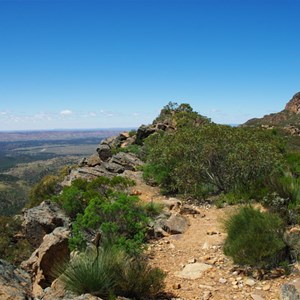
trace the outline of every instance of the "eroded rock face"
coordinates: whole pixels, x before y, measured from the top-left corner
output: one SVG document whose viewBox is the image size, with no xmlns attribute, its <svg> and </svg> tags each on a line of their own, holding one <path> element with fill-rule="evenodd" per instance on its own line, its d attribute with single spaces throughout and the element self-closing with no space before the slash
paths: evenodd
<svg viewBox="0 0 300 300">
<path fill-rule="evenodd" d="M 45 200 L 40 205 L 30 209 L 26 209 L 23 213 L 23 220 L 22 224 L 26 237 L 32 246 L 36 248 L 41 244 L 45 235 L 51 233 L 55 228 L 63 226 L 67 227 L 70 221 L 64 212 L 57 204 L 49 200 Z"/>
<path fill-rule="evenodd" d="M 31 284 L 30 275 L 23 270 L 20 269 L 3 260 L 0 260 L 0 300 L 27 300 L 31 299 Z"/>
<path fill-rule="evenodd" d="M 33 295 L 36 297 L 40 297 L 43 293 L 43 289 L 49 287 L 54 279 L 53 274 L 55 266 L 56 266 L 68 260 L 70 253 L 68 246 L 68 239 L 70 231 L 63 227 L 57 227 L 52 233 L 45 235 L 42 243 L 39 248 L 35 250 L 30 258 L 26 261 L 22 262 L 21 267 L 28 272 L 32 274 L 33 280 Z"/>
</svg>

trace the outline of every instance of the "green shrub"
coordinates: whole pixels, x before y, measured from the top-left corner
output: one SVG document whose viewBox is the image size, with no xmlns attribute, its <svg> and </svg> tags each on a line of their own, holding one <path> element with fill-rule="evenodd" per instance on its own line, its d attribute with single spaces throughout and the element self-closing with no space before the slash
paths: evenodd
<svg viewBox="0 0 300 300">
<path fill-rule="evenodd" d="M 85 209 L 83 215 L 79 214 L 73 224 L 73 236 L 70 241 L 70 245 L 77 247 L 82 246 L 82 238 L 85 230 L 99 230 L 102 234 L 102 239 L 117 245 L 129 253 L 139 253 L 143 246 L 149 221 L 146 210 L 144 208 L 139 202 L 138 198 L 134 196 L 129 196 L 125 194 L 114 194 L 107 198 L 101 197 L 96 197 L 90 200 L 88 205 Z"/>
<path fill-rule="evenodd" d="M 60 176 L 51 175 L 47 175 L 38 183 L 32 188 L 29 194 L 30 201 L 29 202 L 27 206 L 29 208 L 39 205 L 43 200 L 49 199 L 55 194 L 56 194 L 59 189 Z"/>
<path fill-rule="evenodd" d="M 224 245 L 224 253 L 232 258 L 234 262 L 243 265 L 247 265 L 267 268 L 269 267 L 278 266 L 279 263 L 284 260 L 285 250 L 285 245 L 282 238 L 283 232 L 282 221 L 278 216 L 265 212 L 261 212 L 250 206 L 240 208 L 237 214 L 230 216 L 225 222 L 225 227 L 228 235 Z"/>
<path fill-rule="evenodd" d="M 152 202 L 145 203 L 143 207 L 147 215 L 147 216 L 151 217 L 155 217 L 159 215 L 162 211 L 164 207 L 165 206 L 161 203 L 150 201 Z"/>
<path fill-rule="evenodd" d="M 128 132 L 129 136 L 130 137 L 134 137 L 132 136 L 136 135 L 137 131 L 135 130 L 131 130 Z"/>
<path fill-rule="evenodd" d="M 77 179 L 73 181 L 71 186 L 64 188 L 61 194 L 52 197 L 52 200 L 60 204 L 61 206 L 71 218 L 75 219 L 78 214 L 82 214 L 84 210 L 88 205 L 91 199 L 96 198 L 102 197 L 106 198 L 113 194 L 117 192 L 124 191 L 129 187 L 134 185 L 136 183 L 132 180 L 121 176 L 116 176 L 110 179 L 109 177 L 101 176 L 89 182 L 83 179 Z"/>
<path fill-rule="evenodd" d="M 66 289 L 78 295 L 86 293 L 90 293 L 96 296 L 108 298 L 118 296 L 131 297 L 137 299 L 151 299 L 157 295 L 164 287 L 163 281 L 165 276 L 163 272 L 156 268 L 150 268 L 147 263 L 139 257 L 131 258 L 122 251 L 113 247 L 99 249 L 98 255 L 95 251 L 90 251 L 77 255 L 66 267 L 59 279 L 65 285 Z"/>
</svg>

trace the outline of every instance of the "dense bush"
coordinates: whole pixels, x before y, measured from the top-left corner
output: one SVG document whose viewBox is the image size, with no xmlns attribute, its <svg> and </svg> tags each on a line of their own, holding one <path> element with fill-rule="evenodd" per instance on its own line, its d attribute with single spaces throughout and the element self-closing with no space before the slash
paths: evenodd
<svg viewBox="0 0 300 300">
<path fill-rule="evenodd" d="M 78 295 L 86 293 L 90 293 L 96 296 L 108 298 L 113 298 L 116 296 L 121 296 L 139 299 L 152 299 L 163 289 L 164 285 L 163 281 L 165 276 L 163 272 L 156 268 L 149 267 L 147 263 L 139 257 L 132 258 L 119 249 L 110 247 L 99 249 L 99 252 L 94 251 L 90 251 L 77 255 L 67 266 L 59 278 L 63 283 L 67 289 Z"/>
<path fill-rule="evenodd" d="M 199 127 L 186 127 L 170 133 L 152 135 L 146 140 L 147 164 L 144 168 L 144 178 L 149 182 L 155 182 L 161 186 L 163 192 L 172 193 L 189 194 L 198 198 L 202 198 L 211 193 L 228 192 L 253 193 L 264 185 L 265 178 L 275 173 L 282 162 L 282 145 L 280 139 L 268 132 L 243 128 L 235 128 L 227 126 L 210 124 Z"/>
<path fill-rule="evenodd" d="M 261 212 L 250 206 L 240 208 L 237 214 L 230 216 L 225 222 L 225 228 L 228 234 L 224 246 L 224 253 L 232 258 L 235 263 L 266 268 L 276 266 L 285 258 L 285 245 L 283 241 L 283 226 L 281 219 L 277 216 L 267 212 Z"/>
<path fill-rule="evenodd" d="M 79 214 L 73 224 L 73 236 L 70 241 L 71 248 L 79 248 L 85 245 L 83 237 L 85 230 L 93 229 L 91 230 L 101 231 L 102 240 L 111 244 L 114 244 L 130 253 L 136 253 L 140 252 L 145 241 L 146 232 L 149 221 L 146 210 L 139 202 L 137 197 L 119 193 L 120 194 L 114 194 L 107 198 L 103 197 L 96 197 L 91 199 L 83 214 Z"/>
<path fill-rule="evenodd" d="M 130 196 L 126 193 L 127 188 L 135 184 L 132 180 L 119 176 L 109 178 L 101 176 L 91 182 L 81 179 L 74 180 L 71 186 L 64 188 L 61 194 L 51 198 L 55 201 L 61 205 L 61 206 L 73 220 L 72 227 L 72 236 L 69 242 L 71 249 L 84 249 L 86 246 L 87 236 L 92 234 L 101 233 L 101 244 L 107 243 L 112 244 L 123 249 L 128 253 L 140 253 L 144 244 L 147 230 L 147 226 L 151 218 L 158 214 L 162 210 L 161 206 L 155 203 L 145 204 L 140 203 L 139 199 L 134 196 Z"/>
</svg>

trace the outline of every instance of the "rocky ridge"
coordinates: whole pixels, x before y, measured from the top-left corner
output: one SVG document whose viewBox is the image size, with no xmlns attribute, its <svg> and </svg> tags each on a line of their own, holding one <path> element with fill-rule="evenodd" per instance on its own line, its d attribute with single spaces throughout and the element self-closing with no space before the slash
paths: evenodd
<svg viewBox="0 0 300 300">
<path fill-rule="evenodd" d="M 292 135 L 300 135 L 300 129 L 299 131 L 300 123 L 300 92 L 295 94 L 289 102 L 288 102 L 283 110 L 277 113 L 273 113 L 265 116 L 261 118 L 254 118 L 247 121 L 243 126 L 261 126 L 266 129 L 272 129 L 278 126 L 283 127 L 286 132 Z"/>
<path fill-rule="evenodd" d="M 167 272 L 166 285 L 166 292 L 172 295 L 169 299 L 177 300 L 206 299 L 223 299 L 268 300 L 274 299 L 291 300 L 300 298 L 300 277 L 297 264 L 294 272 L 288 276 L 283 274 L 282 270 L 278 269 L 269 274 L 264 274 L 259 270 L 249 271 L 237 267 L 221 252 L 225 236 L 220 220 L 234 208 L 217 209 L 209 204 L 198 206 L 185 204 L 178 198 L 166 198 L 160 195 L 158 188 L 146 185 L 142 179 L 142 175 L 138 168 L 143 163 L 134 154 L 121 152 L 114 153 L 115 147 L 119 148 L 143 142 L 146 137 L 160 130 L 174 130 L 166 124 L 159 123 L 140 127 L 135 136 L 131 136 L 127 133 L 123 133 L 116 137 L 102 141 L 95 154 L 82 160 L 79 167 L 71 171 L 64 182 L 65 186 L 77 178 L 84 178 L 89 180 L 102 175 L 108 176 L 121 175 L 135 180 L 137 184 L 131 192 L 140 196 L 142 201 L 153 201 L 162 203 L 164 207 L 163 211 L 150 226 L 149 234 L 152 238 L 147 252 L 151 265 L 160 267 Z M 25 233 L 32 244 L 37 248 L 29 259 L 22 263 L 23 270 L 18 269 L 4 262 L 0 262 L 0 299 L 18 299 L 53 300 L 90 299 L 95 300 L 100 298 L 88 294 L 77 296 L 65 292 L 63 288 L 51 273 L 52 266 L 58 261 L 62 261 L 68 258 L 70 254 L 67 245 L 70 222 L 57 205 L 50 201 L 46 201 L 38 206 L 23 212 L 23 224 Z M 300 230 L 292 227 L 286 234 L 286 239 L 296 253 L 300 253 L 299 241 L 300 237 Z M 118 300 L 127 300 L 122 297 Z"/>
</svg>

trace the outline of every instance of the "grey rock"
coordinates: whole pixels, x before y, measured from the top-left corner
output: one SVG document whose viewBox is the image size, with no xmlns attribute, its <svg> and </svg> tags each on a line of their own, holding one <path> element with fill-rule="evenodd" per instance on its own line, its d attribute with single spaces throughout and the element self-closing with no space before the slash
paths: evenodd
<svg viewBox="0 0 300 300">
<path fill-rule="evenodd" d="M 163 228 L 166 231 L 171 234 L 179 234 L 183 233 L 187 230 L 189 226 L 189 222 L 188 221 L 184 216 L 172 214 L 170 218 L 164 223 Z"/>
<path fill-rule="evenodd" d="M 86 159 L 86 165 L 90 167 L 93 167 L 101 164 L 102 161 L 101 160 L 98 154 L 96 153 L 90 156 Z"/>
<path fill-rule="evenodd" d="M 125 170 L 124 166 L 123 166 L 120 164 L 116 163 L 111 160 L 109 162 L 105 162 L 102 164 L 104 168 L 108 171 L 112 173 L 119 174 L 123 173 Z"/>
<path fill-rule="evenodd" d="M 115 155 L 109 160 L 109 164 L 116 164 L 121 166 L 125 169 L 123 170 L 131 170 L 135 171 L 138 166 L 142 166 L 144 163 L 138 158 L 134 155 L 135 154 L 129 153 L 120 152 Z"/>
<path fill-rule="evenodd" d="M 175 276 L 186 279 L 191 279 L 193 280 L 201 277 L 204 272 L 212 268 L 212 266 L 204 263 L 195 263 L 193 264 L 188 264 L 184 267 L 182 271 L 178 272 L 175 273 Z"/>
<path fill-rule="evenodd" d="M 170 198 L 166 200 L 163 200 L 162 202 L 166 208 L 168 208 L 170 210 L 176 210 L 180 208 L 182 204 L 183 203 L 179 200 L 175 198 Z"/>
<path fill-rule="evenodd" d="M 144 140 L 149 136 L 157 131 L 157 129 L 149 126 L 143 125 L 139 127 L 136 134 L 136 138 L 135 143 L 139 145 L 142 145 Z"/>
<path fill-rule="evenodd" d="M 300 300 L 300 279 L 296 279 L 288 283 L 282 285 L 280 291 L 280 300 Z"/>
<path fill-rule="evenodd" d="M 23 218 L 22 226 L 24 230 L 25 235 L 28 240 L 33 247 L 38 247 L 42 243 L 44 235 L 51 233 L 55 228 L 63 226 L 68 227 L 70 220 L 63 211 L 57 204 L 49 200 L 47 200 L 42 202 L 39 206 L 24 210 L 22 218 Z"/>
<path fill-rule="evenodd" d="M 284 233 L 284 240 L 291 250 L 291 251 L 294 255 L 295 259 L 297 258 L 300 253 L 300 226 L 298 225 L 295 226 L 290 228 Z"/>
<path fill-rule="evenodd" d="M 3 260 L 0 260 L 0 300 L 27 300 L 31 299 L 31 282 L 30 275 L 24 271 Z"/>
<path fill-rule="evenodd" d="M 100 159 L 103 161 L 107 161 L 112 155 L 111 147 L 107 144 L 100 144 L 96 151 L 97 151 L 98 154 Z"/>
</svg>

